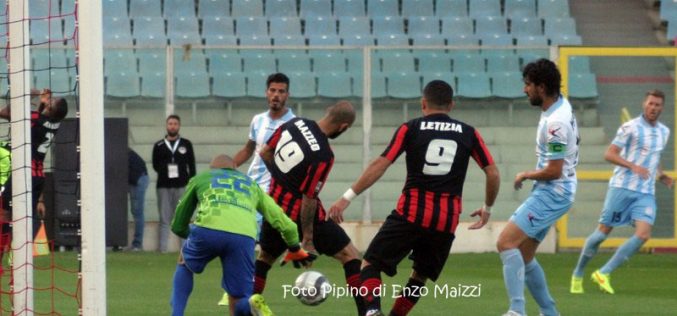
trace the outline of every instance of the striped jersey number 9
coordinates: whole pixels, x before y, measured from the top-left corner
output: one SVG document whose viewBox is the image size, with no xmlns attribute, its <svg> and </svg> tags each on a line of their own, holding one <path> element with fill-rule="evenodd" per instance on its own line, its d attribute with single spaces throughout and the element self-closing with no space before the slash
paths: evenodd
<svg viewBox="0 0 677 316">
<path fill-rule="evenodd" d="M 427 175 L 447 175 L 451 170 L 452 165 L 454 161 L 457 148 L 457 144 L 454 140 L 438 139 L 434 139 L 429 144 L 425 158 L 425 163 L 423 169 L 423 173 Z"/>
<path fill-rule="evenodd" d="M 276 149 L 274 157 L 275 163 L 278 167 L 283 173 L 287 173 L 294 167 L 303 161 L 304 157 L 304 154 L 297 142 L 293 141 L 291 136 L 288 131 L 283 131 Z"/>
</svg>

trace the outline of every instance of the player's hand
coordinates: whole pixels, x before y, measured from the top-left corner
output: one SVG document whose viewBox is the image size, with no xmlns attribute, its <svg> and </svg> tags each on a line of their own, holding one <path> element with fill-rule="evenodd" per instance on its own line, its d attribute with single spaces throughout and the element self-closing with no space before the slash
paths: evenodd
<svg viewBox="0 0 677 316">
<path fill-rule="evenodd" d="M 46 210 L 45 203 L 41 201 L 39 201 L 36 206 L 36 210 L 40 218 L 45 218 Z"/>
<path fill-rule="evenodd" d="M 52 93 L 50 89 L 44 88 L 40 93 L 40 101 L 43 103 L 47 103 L 50 101 Z"/>
<path fill-rule="evenodd" d="M 522 182 L 526 180 L 525 173 L 526 172 L 519 172 L 515 177 L 514 182 L 514 186 L 515 190 L 520 190 L 522 187 Z"/>
<path fill-rule="evenodd" d="M 317 259 L 317 255 L 307 252 L 298 245 L 295 246 L 290 247 L 287 253 L 281 262 L 281 266 L 283 266 L 290 261 L 292 261 L 295 268 L 299 269 L 302 265 L 305 268 L 310 268 L 313 260 Z"/>
<path fill-rule="evenodd" d="M 640 176 L 641 179 L 648 179 L 650 174 L 648 169 L 638 165 L 633 165 L 633 166 L 631 169 L 632 172 Z"/>
<path fill-rule="evenodd" d="M 662 183 L 668 187 L 671 190 L 674 184 L 674 179 L 666 174 L 662 174 L 659 179 L 661 183 Z"/>
<path fill-rule="evenodd" d="M 330 207 L 329 212 L 329 216 L 327 216 L 326 220 L 332 219 L 335 222 L 339 224 L 343 222 L 344 220 L 343 215 L 342 215 L 345 210 L 350 204 L 351 202 L 343 198 L 340 198 Z"/>
<path fill-rule="evenodd" d="M 491 215 L 491 213 L 486 210 L 485 210 L 484 206 L 471 213 L 470 216 L 473 217 L 479 216 L 479 217 L 478 221 L 471 225 L 468 229 L 473 230 L 482 228 L 488 222 Z"/>
</svg>

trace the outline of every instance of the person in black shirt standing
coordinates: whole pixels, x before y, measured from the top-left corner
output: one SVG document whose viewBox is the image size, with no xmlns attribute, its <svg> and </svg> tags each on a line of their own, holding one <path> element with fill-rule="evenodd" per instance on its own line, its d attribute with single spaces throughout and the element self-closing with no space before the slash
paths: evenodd
<svg viewBox="0 0 677 316">
<path fill-rule="evenodd" d="M 179 133 L 180 127 L 180 117 L 177 115 L 169 115 L 166 120 L 166 124 L 167 136 L 154 144 L 152 155 L 153 168 L 158 174 L 156 190 L 157 190 L 158 209 L 160 217 L 159 230 L 159 251 L 163 253 L 168 251 L 168 241 L 170 229 L 170 224 L 180 197 L 182 196 L 189 179 L 196 174 L 195 159 L 192 143 L 187 139 L 180 137 Z"/>
<path fill-rule="evenodd" d="M 402 124 L 396 131 L 390 143 L 382 155 L 373 161 L 354 184 L 330 208 L 329 217 L 339 223 L 343 221 L 342 215 L 352 199 L 375 183 L 402 153 L 406 151 L 407 179 L 396 207 L 372 240 L 364 256 L 361 273 L 362 286 L 368 293 L 364 298 L 367 309 L 367 316 L 382 315 L 378 290 L 381 286 L 381 270 L 390 276 L 395 276 L 398 263 L 411 253 L 410 257 L 414 262 L 412 275 L 396 301 L 389 315 L 407 315 L 420 298 L 418 288 L 423 287 L 428 279 L 437 280 L 449 254 L 461 211 L 461 200 L 469 159 L 473 158 L 486 175 L 485 205 L 472 213 L 472 217 L 479 216 L 479 220 L 468 228 L 479 229 L 489 221 L 491 207 L 497 195 L 500 183 L 498 170 L 479 132 L 471 126 L 448 116 L 453 104 L 453 90 L 445 81 L 433 80 L 425 86 L 421 103 L 423 116 Z"/>
<path fill-rule="evenodd" d="M 129 147 L 128 156 L 128 166 L 129 170 L 128 174 L 128 178 L 131 212 L 134 218 L 135 228 L 133 240 L 130 248 L 134 251 L 139 251 L 143 249 L 143 239 L 145 222 L 144 217 L 144 211 L 145 195 L 149 182 L 149 178 L 145 161 L 133 150 Z"/>
</svg>

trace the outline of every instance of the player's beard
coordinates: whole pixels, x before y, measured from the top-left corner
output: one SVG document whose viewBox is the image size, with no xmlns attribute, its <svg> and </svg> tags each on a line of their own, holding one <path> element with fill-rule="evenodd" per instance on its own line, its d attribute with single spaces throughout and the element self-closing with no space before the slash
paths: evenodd
<svg viewBox="0 0 677 316">
<path fill-rule="evenodd" d="M 542 106 L 543 102 L 543 99 L 540 97 L 537 96 L 533 97 L 529 97 L 530 104 L 533 106 L 537 106 L 538 107 Z"/>
<path fill-rule="evenodd" d="M 335 139 L 341 135 L 341 134 L 347 130 L 348 129 L 343 129 L 345 130 L 340 130 L 326 136 L 330 139 Z"/>
<path fill-rule="evenodd" d="M 178 135 L 178 131 L 169 131 L 168 129 L 167 134 L 168 136 L 172 137 L 172 138 L 177 136 Z"/>
</svg>

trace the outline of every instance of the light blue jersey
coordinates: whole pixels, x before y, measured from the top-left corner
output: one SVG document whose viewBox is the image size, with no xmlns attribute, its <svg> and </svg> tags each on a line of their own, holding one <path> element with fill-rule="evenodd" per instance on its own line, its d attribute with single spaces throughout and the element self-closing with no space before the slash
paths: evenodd
<svg viewBox="0 0 677 316">
<path fill-rule="evenodd" d="M 613 175 L 609 182 L 610 187 L 620 188 L 647 194 L 655 195 L 655 183 L 660 161 L 661 154 L 667 143 L 670 132 L 669 128 L 658 121 L 654 127 L 641 116 L 624 123 L 618 130 L 612 144 L 620 148 L 620 156 L 630 162 L 648 169 L 650 173 L 648 179 L 643 179 L 628 168 L 617 166 L 614 169 Z"/>
<path fill-rule="evenodd" d="M 267 142 L 276 129 L 281 125 L 295 117 L 294 113 L 289 107 L 288 110 L 283 116 L 276 120 L 272 120 L 269 114 L 269 111 L 258 114 L 254 116 L 250 124 L 249 139 L 257 143 L 253 160 L 248 170 L 247 175 L 258 183 L 264 192 L 268 192 L 269 185 L 271 180 L 271 176 L 259 154 L 260 150 Z"/>
<path fill-rule="evenodd" d="M 536 169 L 544 169 L 550 160 L 556 160 L 563 159 L 562 175 L 559 179 L 544 181 L 536 181 L 534 189 L 552 190 L 556 194 L 568 196 L 573 202 L 577 185 L 576 172 L 575 168 L 578 163 L 578 144 L 580 139 L 576 119 L 571 106 L 567 99 L 561 97 L 546 111 L 541 113 L 537 134 L 536 143 L 537 164 Z"/>
</svg>

